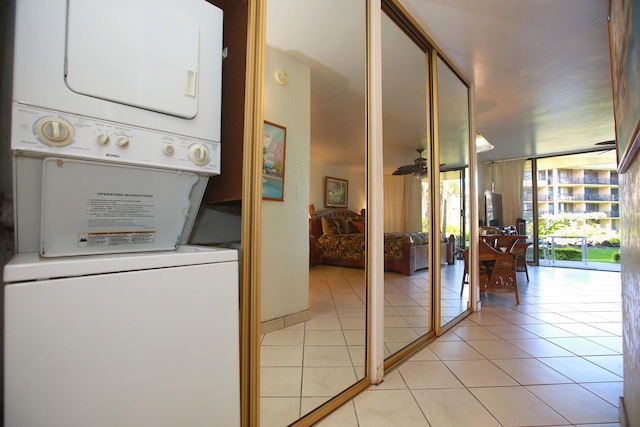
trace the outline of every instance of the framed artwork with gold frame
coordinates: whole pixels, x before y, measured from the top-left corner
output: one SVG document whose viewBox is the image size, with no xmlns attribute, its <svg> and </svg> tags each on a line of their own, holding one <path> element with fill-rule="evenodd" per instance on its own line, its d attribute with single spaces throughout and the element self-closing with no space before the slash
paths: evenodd
<svg viewBox="0 0 640 427">
<path fill-rule="evenodd" d="M 284 201 L 285 157 L 286 149 L 286 128 L 271 122 L 264 121 L 263 144 L 263 161 L 262 184 L 262 198 L 265 200 Z"/>
<path fill-rule="evenodd" d="M 348 180 L 326 176 L 325 181 L 325 189 L 324 206 L 334 208 L 347 208 L 348 204 Z"/>
</svg>

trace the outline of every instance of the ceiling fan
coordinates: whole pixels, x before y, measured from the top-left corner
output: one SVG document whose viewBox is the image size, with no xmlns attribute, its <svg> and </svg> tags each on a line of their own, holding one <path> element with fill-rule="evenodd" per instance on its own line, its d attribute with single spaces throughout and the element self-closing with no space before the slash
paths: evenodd
<svg viewBox="0 0 640 427">
<path fill-rule="evenodd" d="M 611 140 L 609 141 L 603 141 L 595 143 L 596 147 L 597 146 L 603 147 L 603 151 L 598 154 L 603 154 L 608 151 L 616 149 L 616 142 L 615 140 Z"/>
<path fill-rule="evenodd" d="M 419 177 L 426 176 L 428 171 L 427 163 L 427 159 L 422 157 L 422 154 L 425 149 L 423 148 L 419 148 L 415 150 L 420 154 L 418 158 L 414 159 L 414 164 L 410 165 L 406 165 L 398 167 L 397 170 L 393 172 L 393 175 L 404 175 L 413 174 Z"/>
<path fill-rule="evenodd" d="M 609 141 L 603 141 L 595 143 L 596 146 L 615 146 L 616 142 L 615 140 L 611 140 Z"/>
</svg>

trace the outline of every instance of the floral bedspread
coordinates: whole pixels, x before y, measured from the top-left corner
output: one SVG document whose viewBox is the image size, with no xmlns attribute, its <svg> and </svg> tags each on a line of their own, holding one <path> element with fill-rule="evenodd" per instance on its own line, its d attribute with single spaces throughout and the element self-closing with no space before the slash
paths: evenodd
<svg viewBox="0 0 640 427">
<path fill-rule="evenodd" d="M 365 243 L 364 234 L 337 234 L 333 235 L 325 235 L 321 236 L 316 239 L 316 256 L 320 259 L 324 258 L 363 261 L 365 257 L 364 255 Z M 393 261 L 403 259 L 403 243 L 405 236 L 409 237 L 413 246 L 424 245 L 428 243 L 428 234 L 421 232 L 401 233 L 385 233 L 384 244 L 385 260 Z"/>
</svg>

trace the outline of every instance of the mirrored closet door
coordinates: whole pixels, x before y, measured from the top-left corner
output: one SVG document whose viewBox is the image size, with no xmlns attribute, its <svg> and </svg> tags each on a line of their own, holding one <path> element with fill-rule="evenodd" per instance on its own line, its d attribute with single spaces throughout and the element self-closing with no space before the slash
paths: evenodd
<svg viewBox="0 0 640 427">
<path fill-rule="evenodd" d="M 465 249 L 469 247 L 468 237 L 469 229 L 469 197 L 468 193 L 469 137 L 470 133 L 468 87 L 444 61 L 439 55 L 436 62 L 437 72 L 437 81 L 438 133 L 440 165 L 440 228 L 439 232 L 441 244 L 440 281 L 440 325 L 444 326 L 468 310 L 470 292 L 468 276 L 465 272 Z"/>
<path fill-rule="evenodd" d="M 384 341 L 385 359 L 392 357 L 420 338 L 433 331 L 433 295 L 430 277 L 429 222 L 429 169 L 431 143 L 428 114 L 429 97 L 428 84 L 429 78 L 428 55 L 426 46 L 420 46 L 397 22 L 398 15 L 387 9 L 395 18 L 383 12 L 381 29 L 382 43 L 382 100 L 383 122 L 384 206 L 384 255 L 385 259 L 384 304 Z"/>
<path fill-rule="evenodd" d="M 263 191 L 261 228 L 260 393 L 260 425 L 264 427 L 290 425 L 321 406 L 365 377 L 366 345 L 367 282 L 365 273 L 366 175 L 366 1 L 318 0 L 267 0 L 264 81 Z"/>
</svg>

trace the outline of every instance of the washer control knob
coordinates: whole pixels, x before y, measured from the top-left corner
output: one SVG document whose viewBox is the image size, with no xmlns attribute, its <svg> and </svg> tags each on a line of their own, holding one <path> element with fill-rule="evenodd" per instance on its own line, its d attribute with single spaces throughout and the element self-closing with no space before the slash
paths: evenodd
<svg viewBox="0 0 640 427">
<path fill-rule="evenodd" d="M 119 136 L 116 141 L 116 145 L 121 148 L 128 148 L 130 143 L 130 138 L 127 136 Z"/>
<path fill-rule="evenodd" d="M 35 132 L 42 143 L 52 146 L 63 147 L 71 144 L 74 136 L 74 131 L 72 125 L 68 122 L 60 118 L 48 117 L 44 117 L 36 122 L 35 128 Z"/>
<path fill-rule="evenodd" d="M 204 145 L 200 144 L 193 144 L 189 149 L 188 155 L 190 160 L 195 164 L 199 166 L 205 166 L 209 161 L 209 153 L 207 149 Z"/>
<path fill-rule="evenodd" d="M 175 149 L 172 145 L 168 144 L 165 144 L 163 147 L 163 152 L 165 155 L 170 156 L 174 155 L 175 151 Z"/>
<path fill-rule="evenodd" d="M 97 143 L 102 146 L 106 146 L 109 145 L 110 141 L 110 138 L 108 134 L 102 133 L 98 135 L 96 139 Z"/>
</svg>

